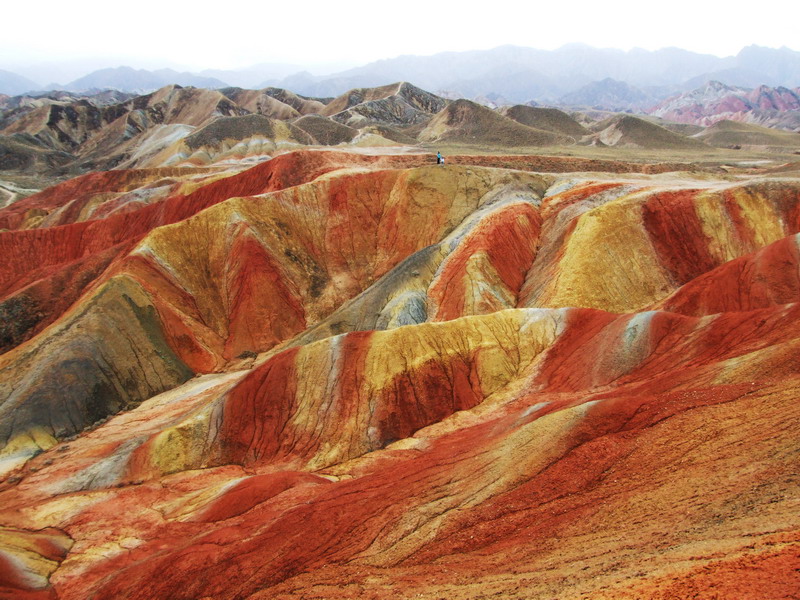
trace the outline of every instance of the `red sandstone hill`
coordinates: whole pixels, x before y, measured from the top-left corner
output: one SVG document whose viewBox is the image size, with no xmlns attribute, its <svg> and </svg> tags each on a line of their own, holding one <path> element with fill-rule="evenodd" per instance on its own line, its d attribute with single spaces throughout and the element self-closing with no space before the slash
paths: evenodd
<svg viewBox="0 0 800 600">
<path fill-rule="evenodd" d="M 709 126 L 725 119 L 768 127 L 793 131 L 800 129 L 800 90 L 791 90 L 784 87 L 772 88 L 763 85 L 753 90 L 728 86 L 713 80 L 701 88 L 667 99 L 649 111 L 653 115 L 675 122 Z"/>
<path fill-rule="evenodd" d="M 77 599 L 240 598 L 665 598 L 793 598 L 800 583 L 800 522 L 796 508 L 800 375 L 800 182 L 784 174 L 717 179 L 711 171 L 689 175 L 689 165 L 651 165 L 530 156 L 455 156 L 442 168 L 425 155 L 381 156 L 302 150 L 281 155 L 251 168 L 138 169 L 87 174 L 0 209 L 0 342 L 0 597 Z"/>
</svg>

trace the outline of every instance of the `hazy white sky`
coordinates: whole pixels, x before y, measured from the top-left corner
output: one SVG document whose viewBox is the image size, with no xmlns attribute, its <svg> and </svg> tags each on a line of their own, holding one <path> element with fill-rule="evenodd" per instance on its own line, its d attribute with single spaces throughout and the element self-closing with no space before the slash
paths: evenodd
<svg viewBox="0 0 800 600">
<path fill-rule="evenodd" d="M 40 0 L 36 2 L 6 2 L 0 12 L 5 26 L 0 41 L 0 68 L 80 58 L 106 58 L 108 63 L 150 68 L 168 66 L 200 70 L 206 68 L 240 68 L 263 62 L 285 62 L 297 64 L 343 63 L 360 64 L 404 54 L 424 55 L 451 50 L 487 49 L 506 44 L 552 49 L 574 42 L 626 50 L 635 47 L 651 50 L 672 46 L 723 56 L 733 55 L 749 44 L 800 49 L 797 25 L 800 20 L 800 3 L 795 0 L 772 0 L 760 12 L 753 4 L 744 9 L 728 2 L 674 0 L 670 2 L 553 0 L 547 2 L 496 0 L 476 2 L 438 0 L 385 2 L 380 0 L 300 1 L 238 0 L 212 3 L 141 0 L 120 3 L 107 0 Z"/>
</svg>

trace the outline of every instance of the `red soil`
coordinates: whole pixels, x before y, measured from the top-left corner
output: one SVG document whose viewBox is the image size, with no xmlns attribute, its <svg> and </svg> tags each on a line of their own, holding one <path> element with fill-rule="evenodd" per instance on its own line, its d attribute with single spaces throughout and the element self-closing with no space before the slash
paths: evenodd
<svg viewBox="0 0 800 600">
<path fill-rule="evenodd" d="M 127 191 L 157 176 L 169 176 L 171 169 L 112 171 L 85 175 L 52 187 L 0 211 L 0 229 L 9 227 L 12 231 L 0 231 L 0 251 L 5 259 L 0 267 L 0 301 L 28 286 L 36 283 L 40 290 L 59 288 L 63 290 L 56 304 L 43 309 L 37 325 L 27 333 L 26 340 L 52 322 L 96 281 L 102 271 L 97 268 L 98 263 L 108 265 L 113 258 L 123 256 L 153 228 L 183 220 L 208 207 L 232 197 L 262 194 L 313 180 L 323 174 L 344 166 L 409 167 L 430 164 L 433 159 L 427 155 L 381 156 L 305 151 L 282 155 L 246 171 L 209 184 L 191 194 L 174 196 L 150 205 L 136 206 L 109 214 L 101 209 L 93 220 L 69 223 L 70 215 L 76 216 L 85 202 L 98 193 Z M 668 165 L 658 166 L 558 157 L 513 156 L 452 156 L 453 163 L 553 172 L 576 170 L 597 170 L 617 172 L 668 170 L 682 166 Z M 63 225 L 39 230 L 14 231 L 31 211 L 48 212 L 69 204 L 72 208 L 59 218 Z M 342 235 L 352 235 L 360 229 L 351 222 L 342 222 Z M 335 210 L 337 202 L 347 201 L 345 192 L 338 194 L 334 188 L 331 195 Z M 398 246 L 395 253 L 400 255 L 408 250 L 407 246 Z M 63 268 L 71 268 L 71 275 L 59 274 Z M 351 219 L 358 214 L 350 210 Z"/>
<path fill-rule="evenodd" d="M 233 304 L 229 307 L 230 316 L 229 334 L 223 355 L 226 359 L 235 358 L 245 351 L 257 348 L 269 348 L 303 331 L 306 327 L 304 309 L 296 290 L 292 290 L 274 259 L 253 236 L 246 233 L 234 236 L 234 243 L 230 249 L 229 254 L 236 258 L 227 274 L 226 287 Z M 266 305 L 262 298 L 270 298 Z"/>
<path fill-rule="evenodd" d="M 499 282 L 491 282 L 514 295 L 510 306 L 515 306 L 517 298 L 536 255 L 541 225 L 541 214 L 531 205 L 526 203 L 512 205 L 493 214 L 479 224 L 448 258 L 442 272 L 429 290 L 429 295 L 436 303 L 437 309 L 431 320 L 449 320 L 471 313 L 465 312 L 465 295 L 472 291 L 467 270 L 468 263 L 477 255 L 485 254 L 489 263 L 499 277 Z M 488 313 L 507 306 L 496 307 L 493 297 L 488 297 L 478 313 Z"/>
<path fill-rule="evenodd" d="M 657 305 L 661 309 L 689 315 L 702 315 L 736 311 L 747 311 L 800 301 L 800 253 L 797 236 L 790 236 L 772 244 L 755 253 L 738 258 L 700 276 L 679 289 L 671 296 Z"/>
<path fill-rule="evenodd" d="M 663 192 L 652 197 L 643 207 L 643 216 L 644 224 L 663 263 L 679 286 L 717 266 L 716 262 L 710 253 L 710 240 L 703 230 L 701 221 L 695 210 L 697 190 L 681 190 L 674 192 Z"/>
<path fill-rule="evenodd" d="M 800 357 L 800 305 L 701 319 L 660 312 L 652 316 L 613 315 L 593 310 L 570 310 L 567 327 L 521 392 L 486 415 L 436 436 L 422 437 L 415 449 L 377 451 L 344 471 L 350 476 L 328 484 L 321 476 L 293 472 L 312 454 L 350 432 L 348 426 L 365 416 L 379 446 L 480 402 L 486 396 L 472 355 L 410 367 L 382 389 L 374 389 L 364 367 L 375 333 L 354 333 L 328 342 L 334 367 L 323 374 L 329 381 L 307 381 L 315 373 L 299 367 L 299 348 L 282 352 L 248 375 L 226 398 L 217 439 L 225 459 L 263 470 L 260 475 L 237 482 L 188 519 L 165 518 L 157 511 L 135 525 L 143 543 L 55 584 L 61 599 L 90 598 L 313 597 L 322 588 L 327 598 L 388 598 L 424 592 L 452 598 L 473 598 L 485 592 L 512 598 L 547 598 L 582 592 L 604 598 L 602 587 L 616 586 L 668 565 L 715 565 L 705 557 L 681 558 L 687 545 L 725 538 L 740 555 L 771 521 L 751 520 L 769 510 L 785 510 L 797 441 L 789 422 L 797 416 L 795 363 Z M 174 506 L 175 483 L 158 480 L 91 502 L 63 526 L 74 537 L 119 529 L 122 506 Z M 757 559 L 771 575 L 747 580 L 763 584 L 767 597 L 786 598 L 797 556 L 790 550 Z M 767 357 L 757 376 L 729 369 L 726 385 L 715 381 L 729 358 L 750 356 L 784 343 L 796 349 Z M 327 408 L 299 411 L 303 384 L 329 388 Z M 4 494 L 8 508 L 25 501 L 25 487 Z M 189 477 L 184 494 L 200 488 L 208 470 Z M 569 407 L 581 407 L 568 425 L 558 420 Z M 690 590 L 691 579 L 681 578 L 673 591 Z M 373 448 L 349 441 L 359 456 Z M 749 563 L 730 564 L 732 579 Z M 736 598 L 730 585 L 719 598 Z M 776 487 L 774 494 L 761 491 L 765 482 Z M 725 576 L 706 578 L 710 587 Z"/>
</svg>

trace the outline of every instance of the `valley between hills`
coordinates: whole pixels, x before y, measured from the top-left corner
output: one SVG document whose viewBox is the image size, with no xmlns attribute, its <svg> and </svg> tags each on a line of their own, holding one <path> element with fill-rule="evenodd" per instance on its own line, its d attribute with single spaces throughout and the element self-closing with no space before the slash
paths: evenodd
<svg viewBox="0 0 800 600">
<path fill-rule="evenodd" d="M 800 587 L 800 153 L 799 133 L 726 118 L 704 126 L 639 115 L 583 113 L 523 105 L 495 109 L 401 83 L 315 99 L 275 88 L 210 90 L 169 86 L 142 97 L 113 94 L 4 99 L 0 122 L 0 597 L 31 600 L 138 599 L 661 599 L 791 599 Z"/>
</svg>

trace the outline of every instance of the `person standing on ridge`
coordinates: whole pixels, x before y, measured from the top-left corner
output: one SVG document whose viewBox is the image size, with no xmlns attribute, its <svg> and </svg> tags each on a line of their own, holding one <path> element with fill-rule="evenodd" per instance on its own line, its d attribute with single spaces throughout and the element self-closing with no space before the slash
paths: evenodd
<svg viewBox="0 0 800 600">
<path fill-rule="evenodd" d="M 444 158 L 439 150 L 438 152 L 437 150 L 437 164 L 444 164 Z"/>
</svg>

